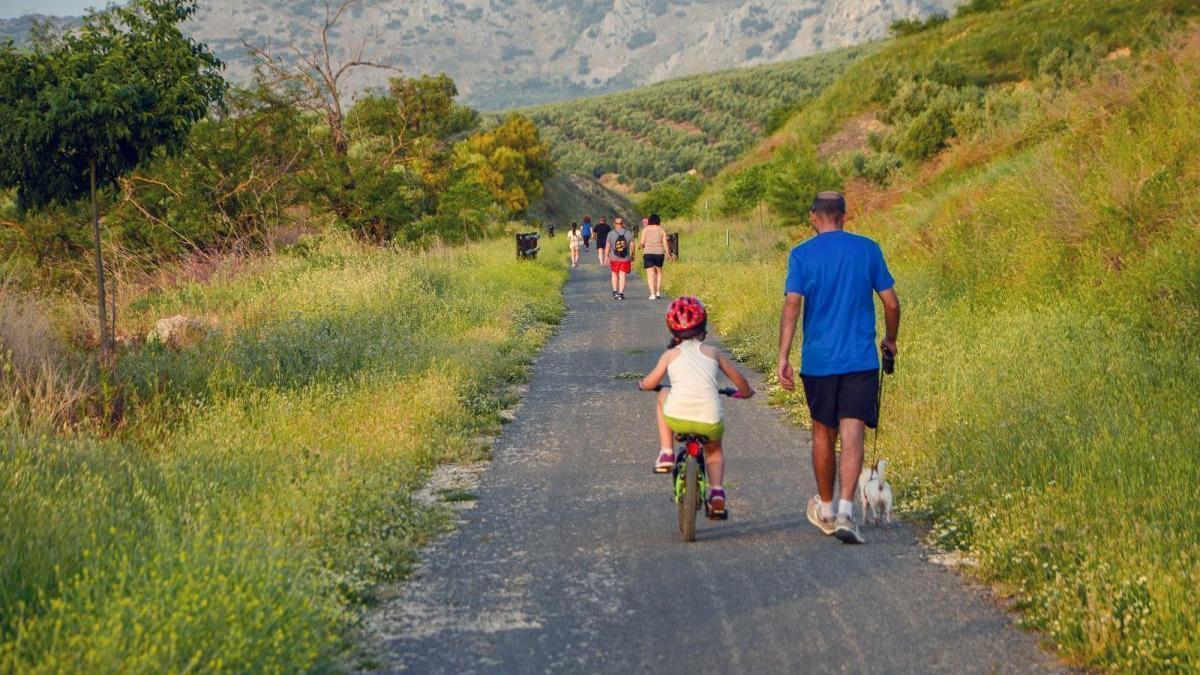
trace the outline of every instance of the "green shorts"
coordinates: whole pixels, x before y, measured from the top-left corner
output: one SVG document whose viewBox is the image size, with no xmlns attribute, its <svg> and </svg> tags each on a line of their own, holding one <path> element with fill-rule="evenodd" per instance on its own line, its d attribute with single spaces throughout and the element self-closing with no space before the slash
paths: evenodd
<svg viewBox="0 0 1200 675">
<path fill-rule="evenodd" d="M 712 441 L 718 441 L 722 439 L 725 430 L 723 422 L 707 423 L 690 420 L 683 420 L 675 418 L 669 416 L 665 416 L 665 420 L 672 431 L 676 434 L 703 436 Z"/>
</svg>

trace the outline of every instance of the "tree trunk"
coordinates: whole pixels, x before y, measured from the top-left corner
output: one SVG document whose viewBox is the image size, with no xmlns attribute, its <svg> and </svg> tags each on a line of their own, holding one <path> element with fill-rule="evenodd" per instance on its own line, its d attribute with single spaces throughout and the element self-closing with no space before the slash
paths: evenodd
<svg viewBox="0 0 1200 675">
<path fill-rule="evenodd" d="M 92 217 L 98 293 L 98 313 L 101 349 L 104 355 L 108 354 L 111 346 L 106 315 L 106 298 L 104 270 L 101 246 L 101 237 L 96 189 L 96 161 L 93 157 L 90 162 L 90 178 Z"/>
</svg>

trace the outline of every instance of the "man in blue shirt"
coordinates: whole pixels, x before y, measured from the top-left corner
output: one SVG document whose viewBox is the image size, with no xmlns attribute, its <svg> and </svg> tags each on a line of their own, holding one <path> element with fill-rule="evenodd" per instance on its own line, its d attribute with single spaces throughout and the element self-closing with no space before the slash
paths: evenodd
<svg viewBox="0 0 1200 675">
<path fill-rule="evenodd" d="M 779 341 L 778 379 L 785 389 L 794 390 L 794 373 L 789 361 L 797 321 L 803 307 L 803 329 L 800 373 L 812 420 L 812 458 L 819 494 L 808 501 L 807 514 L 813 525 L 847 543 L 866 543 L 852 516 L 852 504 L 864 458 L 865 427 L 876 427 L 878 419 L 879 358 L 875 348 L 876 321 L 873 295 L 878 294 L 884 307 L 886 334 L 879 347 L 893 356 L 897 351 L 896 341 L 900 319 L 900 304 L 879 245 L 869 238 L 844 231 L 845 199 L 837 192 L 821 192 L 815 199 L 809 216 L 816 235 L 795 247 L 789 257 Z M 835 479 L 840 475 L 841 486 L 836 513 L 833 502 Z M 843 446 L 839 468 L 834 450 L 839 435 Z"/>
</svg>

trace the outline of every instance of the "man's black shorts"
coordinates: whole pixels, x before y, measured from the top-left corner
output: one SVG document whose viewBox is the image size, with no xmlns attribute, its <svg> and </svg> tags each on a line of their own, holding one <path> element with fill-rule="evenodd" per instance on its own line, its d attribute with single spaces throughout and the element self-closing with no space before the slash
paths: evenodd
<svg viewBox="0 0 1200 675">
<path fill-rule="evenodd" d="M 664 266 L 665 258 L 665 254 L 643 254 L 643 265 L 645 269 L 657 268 L 661 268 Z"/>
<path fill-rule="evenodd" d="M 846 374 L 822 376 L 801 375 L 808 406 L 812 419 L 830 428 L 838 428 L 841 418 L 863 419 L 867 427 L 876 428 L 878 420 L 879 373 L 877 369 Z"/>
</svg>

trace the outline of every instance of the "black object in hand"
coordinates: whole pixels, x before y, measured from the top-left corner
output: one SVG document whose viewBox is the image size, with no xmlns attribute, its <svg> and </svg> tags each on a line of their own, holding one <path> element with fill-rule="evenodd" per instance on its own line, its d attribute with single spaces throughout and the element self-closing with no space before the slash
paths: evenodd
<svg viewBox="0 0 1200 675">
<path fill-rule="evenodd" d="M 894 373 L 895 367 L 895 355 L 885 349 L 882 352 L 882 368 L 884 373 L 890 375 Z"/>
</svg>

